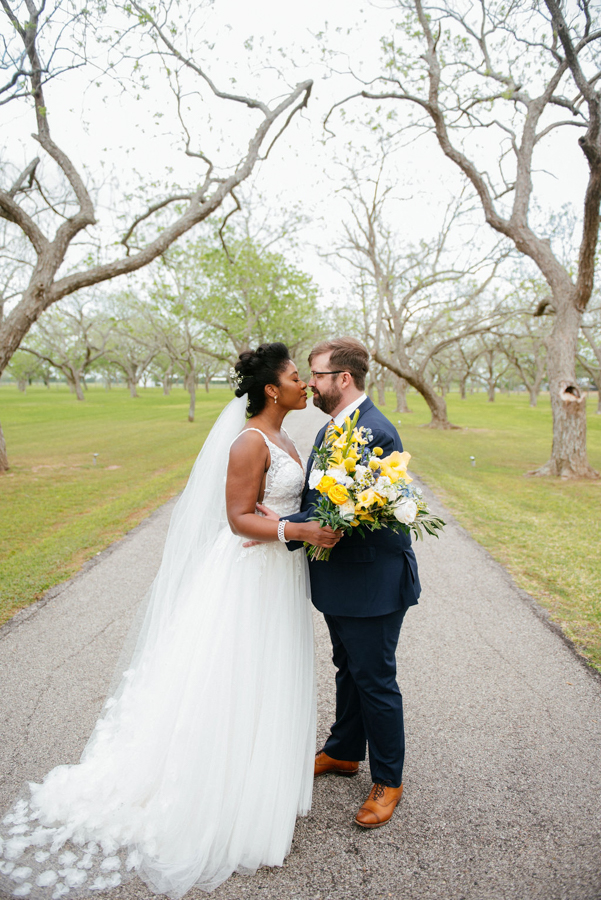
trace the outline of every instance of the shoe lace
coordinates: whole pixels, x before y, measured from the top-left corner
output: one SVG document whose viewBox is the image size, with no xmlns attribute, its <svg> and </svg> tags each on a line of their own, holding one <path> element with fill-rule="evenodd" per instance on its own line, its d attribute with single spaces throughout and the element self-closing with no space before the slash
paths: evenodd
<svg viewBox="0 0 601 900">
<path fill-rule="evenodd" d="M 374 784 L 372 800 L 378 800 L 383 797 L 385 793 L 386 785 L 378 783 Z"/>
</svg>

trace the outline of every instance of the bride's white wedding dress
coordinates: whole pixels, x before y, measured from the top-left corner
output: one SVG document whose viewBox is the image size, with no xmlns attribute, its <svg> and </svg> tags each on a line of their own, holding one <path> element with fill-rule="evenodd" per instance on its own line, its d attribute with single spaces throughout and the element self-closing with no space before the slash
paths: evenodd
<svg viewBox="0 0 601 900">
<path fill-rule="evenodd" d="M 15 897 L 61 898 L 116 886 L 137 872 L 155 892 L 178 898 L 194 885 L 211 891 L 234 872 L 253 873 L 261 865 L 281 865 L 291 846 L 296 816 L 306 814 L 311 802 L 315 735 L 313 641 L 306 559 L 302 552 L 291 553 L 279 541 L 243 549 L 244 539 L 234 535 L 224 521 L 224 446 L 244 421 L 243 401 L 232 401 L 236 408 L 219 432 L 207 474 L 201 454 L 187 488 L 174 514 L 163 560 L 131 666 L 125 673 L 115 696 L 108 701 L 78 765 L 59 766 L 15 804 L 0 828 L 0 887 Z M 298 510 L 305 476 L 296 460 L 265 438 L 271 457 L 264 502 L 282 515 Z M 215 489 L 219 495 L 220 513 L 199 529 L 190 526 L 196 502 L 207 518 L 207 496 L 215 507 Z M 205 485 L 205 477 L 221 479 L 219 486 Z"/>
</svg>

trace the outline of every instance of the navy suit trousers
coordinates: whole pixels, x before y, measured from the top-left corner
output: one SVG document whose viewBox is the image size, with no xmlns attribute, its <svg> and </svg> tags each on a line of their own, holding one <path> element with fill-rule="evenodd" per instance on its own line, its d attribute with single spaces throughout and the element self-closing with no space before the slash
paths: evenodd
<svg viewBox="0 0 601 900">
<path fill-rule="evenodd" d="M 402 697 L 396 681 L 396 662 L 395 653 L 405 610 L 398 610 L 385 615 L 370 617 L 354 617 L 325 614 L 333 646 L 333 661 L 337 669 L 336 680 L 336 720 L 324 748 L 325 752 L 334 759 L 350 761 L 365 759 L 367 741 L 372 782 L 399 788 L 401 784 L 405 750 Z"/>
</svg>

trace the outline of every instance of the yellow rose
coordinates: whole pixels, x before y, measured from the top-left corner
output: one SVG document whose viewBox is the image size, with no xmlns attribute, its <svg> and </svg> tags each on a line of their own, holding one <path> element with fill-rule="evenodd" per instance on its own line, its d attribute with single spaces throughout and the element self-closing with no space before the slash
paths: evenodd
<svg viewBox="0 0 601 900">
<path fill-rule="evenodd" d="M 319 492 L 323 494 L 327 493 L 336 483 L 336 479 L 331 476 L 324 475 L 319 482 L 316 487 Z"/>
<path fill-rule="evenodd" d="M 342 485 L 336 484 L 328 489 L 327 495 L 331 502 L 337 505 L 341 505 L 347 501 L 349 497 L 348 490 Z"/>
<path fill-rule="evenodd" d="M 373 449 L 372 447 L 372 451 L 375 456 L 379 457 L 383 455 L 383 451 L 382 448 L 378 447 L 374 447 Z"/>
</svg>

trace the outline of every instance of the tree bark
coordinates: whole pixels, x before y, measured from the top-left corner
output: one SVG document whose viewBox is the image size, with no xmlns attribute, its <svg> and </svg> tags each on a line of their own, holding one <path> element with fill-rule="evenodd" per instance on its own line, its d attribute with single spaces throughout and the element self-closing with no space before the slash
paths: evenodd
<svg viewBox="0 0 601 900">
<path fill-rule="evenodd" d="M 488 402 L 495 402 L 496 381 L 489 381 L 487 386 L 488 394 Z"/>
<path fill-rule="evenodd" d="M 9 466 L 7 454 L 6 444 L 3 433 L 1 423 L 0 426 L 0 474 L 5 472 L 9 470 Z"/>
<path fill-rule="evenodd" d="M 66 375 L 71 391 L 75 393 L 78 401 L 85 401 L 85 396 L 83 392 L 80 378 L 79 373 L 73 372 L 68 375 Z"/>
<path fill-rule="evenodd" d="M 460 379 L 459 384 L 460 397 L 462 400 L 466 400 L 466 393 L 467 377 Z"/>
<path fill-rule="evenodd" d="M 427 427 L 439 429 L 453 429 L 459 427 L 452 424 L 448 419 L 447 408 L 445 399 L 436 393 L 432 386 L 421 373 L 409 369 L 403 370 L 386 358 L 377 350 L 373 355 L 376 361 L 387 368 L 400 378 L 403 378 L 423 396 L 429 408 L 431 415 L 431 420 Z"/>
<path fill-rule="evenodd" d="M 380 406 L 385 406 L 386 404 L 385 386 L 382 380 L 378 380 L 377 384 L 378 404 Z"/>
<path fill-rule="evenodd" d="M 395 412 L 404 413 L 412 413 L 408 406 L 406 395 L 408 385 L 406 379 L 395 377 L 396 407 Z"/>
<path fill-rule="evenodd" d="M 190 400 L 188 416 L 188 422 L 194 422 L 195 415 L 196 393 L 196 379 L 191 376 L 188 380 L 188 389 L 190 396 Z"/>
<path fill-rule="evenodd" d="M 539 390 L 536 385 L 531 385 L 529 388 L 529 404 L 531 408 L 537 407 L 537 403 L 538 395 Z"/>
<path fill-rule="evenodd" d="M 137 388 L 137 384 L 136 380 L 132 378 L 128 378 L 128 385 L 131 398 L 138 398 Z"/>
<path fill-rule="evenodd" d="M 25 379 L 18 379 L 17 385 L 19 391 L 25 393 L 26 391 L 27 384 L 27 380 Z"/>
<path fill-rule="evenodd" d="M 558 476 L 564 478 L 582 477 L 587 478 L 598 478 L 598 473 L 588 464 L 586 448 L 586 395 L 577 384 L 575 366 L 578 338 L 582 315 L 572 302 L 555 303 L 555 317 L 553 330 L 548 343 L 548 366 L 549 385 L 553 418 L 553 441 L 551 458 L 543 467 L 530 474 Z"/>
</svg>

